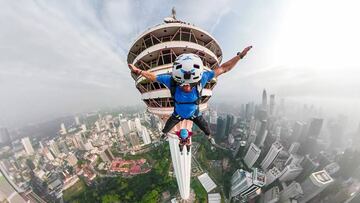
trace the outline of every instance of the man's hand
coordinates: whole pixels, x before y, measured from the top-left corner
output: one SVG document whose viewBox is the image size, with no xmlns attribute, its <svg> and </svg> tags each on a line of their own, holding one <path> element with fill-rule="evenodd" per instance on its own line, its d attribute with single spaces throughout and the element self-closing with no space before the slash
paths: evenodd
<svg viewBox="0 0 360 203">
<path fill-rule="evenodd" d="M 131 71 L 132 72 L 136 74 L 140 74 L 141 70 L 132 64 L 128 64 L 128 66 Z"/>
<path fill-rule="evenodd" d="M 253 46 L 249 46 L 245 48 L 242 52 L 238 52 L 237 56 L 238 54 L 242 60 L 242 58 L 243 58 L 252 47 Z"/>
</svg>

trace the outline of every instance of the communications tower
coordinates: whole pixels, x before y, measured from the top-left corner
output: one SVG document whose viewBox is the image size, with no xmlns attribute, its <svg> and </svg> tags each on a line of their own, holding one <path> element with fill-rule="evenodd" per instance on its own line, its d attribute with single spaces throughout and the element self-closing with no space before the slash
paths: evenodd
<svg viewBox="0 0 360 203">
<path fill-rule="evenodd" d="M 178 20 L 174 8 L 170 17 L 165 18 L 163 23 L 150 28 L 140 35 L 131 46 L 127 58 L 127 62 L 133 64 L 142 70 L 150 71 L 156 74 L 170 74 L 172 70 L 172 65 L 176 57 L 184 53 L 193 53 L 198 55 L 203 61 L 205 66 L 205 70 L 213 69 L 221 63 L 222 57 L 222 51 L 217 41 L 207 32 L 189 23 Z M 170 91 L 163 85 L 159 83 L 150 81 L 143 77 L 132 74 L 136 87 L 141 94 L 142 99 L 145 103 L 149 112 L 158 115 L 164 123 L 171 113 L 172 115 L 174 103 L 171 97 Z M 177 181 L 180 194 L 183 200 L 189 199 L 190 193 L 191 159 L 191 154 L 180 155 L 178 144 L 178 139 L 174 132 L 182 128 L 192 129 L 192 121 L 182 121 L 170 132 L 169 141 L 170 148 L 173 166 Z M 212 90 L 216 84 L 216 78 L 208 82 L 202 92 L 200 104 L 200 111 L 204 111 L 207 107 L 207 103 L 212 94 Z"/>
</svg>

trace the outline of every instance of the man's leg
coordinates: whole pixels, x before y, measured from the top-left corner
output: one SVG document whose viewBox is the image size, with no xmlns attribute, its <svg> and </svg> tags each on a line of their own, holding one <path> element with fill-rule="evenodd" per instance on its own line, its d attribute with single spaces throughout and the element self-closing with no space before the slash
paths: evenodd
<svg viewBox="0 0 360 203">
<path fill-rule="evenodd" d="M 167 137 L 167 133 L 177 124 L 181 121 L 181 119 L 176 117 L 175 115 L 171 115 L 166 122 L 164 127 L 162 131 L 163 134 L 162 134 L 161 138 L 164 139 Z"/>
<path fill-rule="evenodd" d="M 190 152 L 190 149 L 191 145 L 186 145 L 187 150 L 187 154 L 191 153 Z"/>
<path fill-rule="evenodd" d="M 191 119 L 204 133 L 208 138 L 209 142 L 212 142 L 210 143 L 215 144 L 214 139 L 211 137 L 210 133 L 210 129 L 209 125 L 205 119 L 204 119 L 202 115 L 196 117 Z"/>
<path fill-rule="evenodd" d="M 183 149 L 184 145 L 180 144 L 179 145 L 180 153 L 183 154 Z"/>
</svg>

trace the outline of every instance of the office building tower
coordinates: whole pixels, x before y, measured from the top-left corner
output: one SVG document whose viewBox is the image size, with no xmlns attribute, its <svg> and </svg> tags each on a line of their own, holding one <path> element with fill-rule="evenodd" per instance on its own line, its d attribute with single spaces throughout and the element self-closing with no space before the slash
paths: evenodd
<svg viewBox="0 0 360 203">
<path fill-rule="evenodd" d="M 77 165 L 78 160 L 76 156 L 72 153 L 70 153 L 67 157 L 67 159 L 66 159 L 70 166 L 74 166 L 73 167 Z"/>
<path fill-rule="evenodd" d="M 328 165 L 324 167 L 324 169 L 329 175 L 333 175 L 337 173 L 340 169 L 340 167 L 338 163 L 334 162 L 332 163 L 331 163 Z"/>
<path fill-rule="evenodd" d="M 291 184 L 284 188 L 283 189 L 280 194 L 280 202 L 291 202 L 291 200 L 297 200 L 303 196 L 303 191 L 301 185 L 297 182 L 293 181 Z"/>
<path fill-rule="evenodd" d="M 258 189 L 261 189 L 265 184 L 266 183 L 266 179 L 265 174 L 260 171 L 256 168 L 255 167 L 252 173 L 239 169 L 233 174 L 231 181 L 230 198 L 237 196 L 240 196 L 241 198 L 252 197 L 257 194 Z"/>
<path fill-rule="evenodd" d="M 54 157 L 58 157 L 61 152 L 60 151 L 55 141 L 53 140 L 52 139 L 49 143 L 49 148 L 51 152 L 54 156 Z"/>
<path fill-rule="evenodd" d="M 295 154 L 290 154 L 290 155 L 286 161 L 284 165 L 289 165 L 291 164 L 300 165 L 304 158 L 305 157 Z"/>
<path fill-rule="evenodd" d="M 9 144 L 11 140 L 10 135 L 7 128 L 0 127 L 0 145 L 3 144 Z"/>
<path fill-rule="evenodd" d="M 261 163 L 261 166 L 263 170 L 265 170 L 269 168 L 269 167 L 272 163 L 277 157 L 283 148 L 283 147 L 280 142 L 277 141 L 273 143 L 269 151 Z"/>
<path fill-rule="evenodd" d="M 279 187 L 275 186 L 276 187 L 273 187 L 267 191 L 265 193 L 261 198 L 260 201 L 262 203 L 275 203 L 279 202 L 280 196 L 280 192 Z"/>
<path fill-rule="evenodd" d="M 135 129 L 138 131 L 141 131 L 142 130 L 142 126 L 139 118 L 135 118 L 134 121 L 135 125 Z"/>
<path fill-rule="evenodd" d="M 75 116 L 74 121 L 75 119 L 75 124 L 78 126 L 81 124 L 80 121 L 79 117 L 77 116 Z"/>
<path fill-rule="evenodd" d="M 29 137 L 24 137 L 26 138 L 22 138 L 21 141 L 24 148 L 27 154 L 27 155 L 31 155 L 34 154 L 34 150 L 33 148 L 30 140 Z"/>
<path fill-rule="evenodd" d="M 323 123 L 323 119 L 317 118 L 313 118 L 311 122 L 307 132 L 307 136 L 306 136 L 307 138 L 311 137 L 316 139 L 317 138 L 319 137 L 322 127 Z"/>
<path fill-rule="evenodd" d="M 263 110 L 267 110 L 267 94 L 265 89 L 264 88 L 262 95 L 262 108 Z"/>
<path fill-rule="evenodd" d="M 218 117 L 217 121 L 216 136 L 221 139 L 224 139 L 225 137 L 226 123 L 226 119 L 222 118 L 223 117 Z"/>
<path fill-rule="evenodd" d="M 128 133 L 128 137 L 133 148 L 134 147 L 138 147 L 140 144 L 139 138 L 137 134 L 133 132 L 129 134 Z"/>
<path fill-rule="evenodd" d="M 291 137 L 291 141 L 294 142 L 300 141 L 302 136 L 305 136 L 306 124 L 302 122 L 298 121 L 294 123 L 292 130 Z"/>
<path fill-rule="evenodd" d="M 300 164 L 300 165 L 303 169 L 303 170 L 300 174 L 296 179 L 297 182 L 301 182 L 305 180 L 308 177 L 314 172 L 318 169 L 319 165 L 319 163 L 318 163 L 309 156 L 311 155 L 306 155 L 303 160 Z"/>
<path fill-rule="evenodd" d="M 5 173 L 2 172 L 4 171 L 0 171 L 0 202 L 13 203 L 22 203 L 27 201 L 15 190 L 9 179 Z"/>
<path fill-rule="evenodd" d="M 281 172 L 279 179 L 279 181 L 283 182 L 287 181 L 291 181 L 295 179 L 302 171 L 303 170 L 301 166 L 294 164 L 289 164 L 288 166 L 287 164 Z"/>
<path fill-rule="evenodd" d="M 288 151 L 289 154 L 296 154 L 298 151 L 300 147 L 300 143 L 296 142 L 295 142 L 291 144 Z"/>
<path fill-rule="evenodd" d="M 274 167 L 272 168 L 266 172 L 266 185 L 270 185 L 272 183 L 277 179 L 280 177 L 281 173 L 277 167 Z"/>
<path fill-rule="evenodd" d="M 146 145 L 151 143 L 151 139 L 148 131 L 146 127 L 142 126 L 141 135 L 142 139 L 144 144 Z"/>
<path fill-rule="evenodd" d="M 131 132 L 131 128 L 130 123 L 125 119 L 123 119 L 120 121 L 120 125 L 124 134 L 125 135 L 129 134 Z"/>
<path fill-rule="evenodd" d="M 101 158 L 104 162 L 112 162 L 114 160 L 114 156 L 110 150 L 109 148 L 103 148 L 99 153 L 99 154 Z"/>
<path fill-rule="evenodd" d="M 270 110 L 269 114 L 270 116 L 274 116 L 275 106 L 275 95 L 273 94 L 271 95 L 270 96 L 270 109 L 268 110 Z"/>
<path fill-rule="evenodd" d="M 249 148 L 244 158 L 244 163 L 249 167 L 247 168 L 251 168 L 254 164 L 260 155 L 261 151 L 255 144 L 251 143 Z"/>
<path fill-rule="evenodd" d="M 61 135 L 67 134 L 67 130 L 64 123 L 61 123 L 60 128 L 60 134 L 63 134 Z"/>
<path fill-rule="evenodd" d="M 255 145 L 260 146 L 258 147 L 262 147 L 264 144 L 264 142 L 266 138 L 268 132 L 267 131 L 267 122 L 266 120 L 262 120 L 260 126 L 260 127 L 257 131 L 257 133 L 255 141 Z"/>
<path fill-rule="evenodd" d="M 324 170 L 323 170 L 311 174 L 305 181 L 301 183 L 301 187 L 303 190 L 303 196 L 299 199 L 299 203 L 305 203 L 309 201 L 321 193 L 324 189 L 330 185 L 333 181 L 332 177 Z"/>
<path fill-rule="evenodd" d="M 209 118 L 210 122 L 208 123 L 215 125 L 217 124 L 217 117 L 218 119 L 217 112 L 215 110 L 211 110 L 210 113 L 210 120 Z"/>
<path fill-rule="evenodd" d="M 95 123 L 96 130 L 97 132 L 101 132 L 101 127 L 99 122 L 97 120 Z"/>
<path fill-rule="evenodd" d="M 226 118 L 225 133 L 226 138 L 231 132 L 232 128 L 234 124 L 234 116 L 232 115 L 227 115 Z"/>
</svg>

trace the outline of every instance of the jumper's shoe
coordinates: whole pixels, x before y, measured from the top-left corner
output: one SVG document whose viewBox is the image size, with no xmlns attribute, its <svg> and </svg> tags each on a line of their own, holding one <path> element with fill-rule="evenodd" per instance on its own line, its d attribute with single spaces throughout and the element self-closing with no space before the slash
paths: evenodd
<svg viewBox="0 0 360 203">
<path fill-rule="evenodd" d="M 214 138 L 213 138 L 210 136 L 208 136 L 208 141 L 213 145 L 215 145 L 216 144 Z"/>
<path fill-rule="evenodd" d="M 183 152 L 181 152 L 181 155 L 183 155 Z"/>
<path fill-rule="evenodd" d="M 188 150 L 187 155 L 189 155 L 189 151 Z"/>
</svg>

